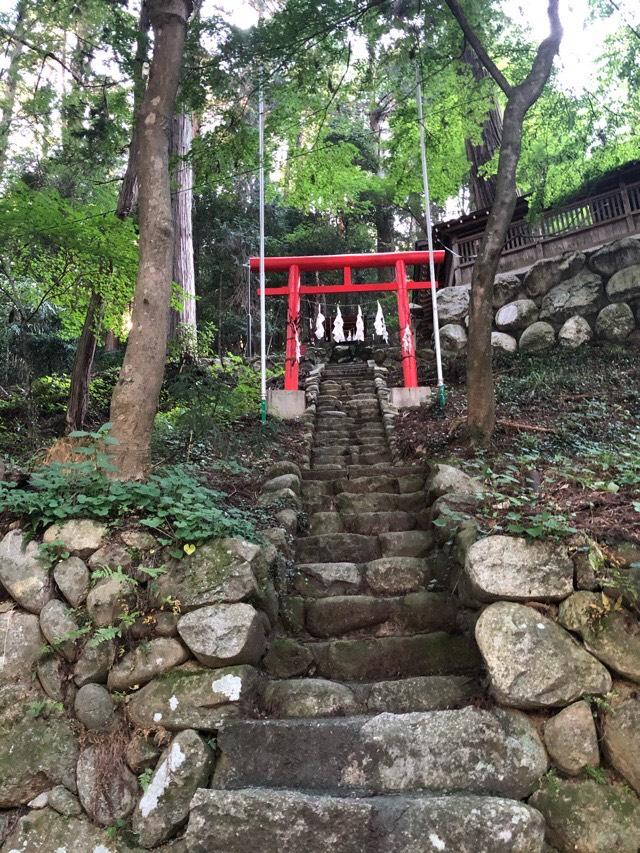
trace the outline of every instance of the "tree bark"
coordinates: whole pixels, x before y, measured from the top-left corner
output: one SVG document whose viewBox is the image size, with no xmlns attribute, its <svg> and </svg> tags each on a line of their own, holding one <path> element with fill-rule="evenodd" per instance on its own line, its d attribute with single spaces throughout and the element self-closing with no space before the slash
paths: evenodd
<svg viewBox="0 0 640 853">
<path fill-rule="evenodd" d="M 15 109 L 17 90 L 20 74 L 20 63 L 25 47 L 21 41 L 13 40 L 6 72 L 6 78 L 4 82 L 4 96 L 2 100 L 0 115 L 0 178 L 3 176 L 6 164 L 9 140 Z M 21 36 L 24 30 L 25 12 L 26 3 L 20 2 L 17 8 L 17 17 L 14 32 L 17 36 Z"/>
<path fill-rule="evenodd" d="M 144 77 L 144 65 L 147 59 L 148 47 L 148 32 L 151 25 L 147 5 L 147 0 L 143 0 L 140 11 L 136 43 L 136 50 L 133 62 L 133 89 L 134 97 L 133 108 L 134 120 L 132 137 L 130 145 L 126 172 L 122 182 L 117 203 L 116 215 L 123 219 L 130 214 L 136 203 L 138 194 L 137 164 L 138 146 L 138 117 L 144 96 L 146 84 Z"/>
<path fill-rule="evenodd" d="M 184 331 L 184 353 L 195 357 L 197 348 L 195 284 L 192 216 L 193 194 L 193 170 L 190 158 L 193 136 L 193 120 L 191 115 L 183 112 L 178 112 L 173 119 L 171 146 L 171 155 L 177 159 L 172 181 L 172 210 L 174 235 L 173 281 L 180 286 L 182 305 L 180 311 L 172 310 L 170 315 L 169 340 L 175 339 L 180 331 Z"/>
<path fill-rule="evenodd" d="M 504 115 L 495 197 L 472 273 L 467 369 L 467 385 L 468 405 L 467 426 L 470 442 L 482 446 L 489 445 L 495 426 L 495 391 L 492 370 L 491 332 L 493 317 L 493 300 L 494 282 L 508 229 L 511 223 L 517 199 L 516 175 L 521 149 L 523 124 L 527 112 L 539 97 L 549 77 L 562 37 L 562 28 L 558 13 L 559 0 L 550 0 L 548 9 L 551 31 L 549 36 L 540 44 L 529 74 L 518 86 L 511 86 L 489 57 L 481 42 L 469 24 L 458 0 L 445 0 L 480 60 L 507 97 L 507 104 Z"/>
<path fill-rule="evenodd" d="M 66 423 L 65 434 L 83 429 L 89 401 L 89 386 L 97 342 L 97 335 L 102 305 L 102 299 L 99 294 L 93 292 L 90 298 L 81 335 L 76 349 L 71 376 L 70 393 L 66 416 Z"/>
<path fill-rule="evenodd" d="M 153 56 L 146 92 L 136 124 L 139 144 L 138 160 L 140 259 L 132 312 L 132 326 L 119 379 L 114 390 L 111 405 L 112 436 L 118 441 L 112 448 L 112 461 L 121 479 L 143 478 L 148 461 L 151 434 L 164 373 L 173 265 L 173 233 L 169 171 L 169 137 L 182 65 L 187 21 L 192 9 L 191 0 L 148 0 L 147 4 L 155 38 Z"/>
<path fill-rule="evenodd" d="M 471 167 L 470 176 L 471 209 L 476 210 L 490 208 L 494 201 L 497 181 L 497 176 L 484 176 L 480 174 L 482 167 L 486 165 L 500 148 L 503 126 L 502 114 L 498 104 L 494 100 L 494 105 L 489 111 L 482 128 L 480 143 L 475 143 L 468 139 L 465 142 L 467 157 Z M 470 68 L 476 81 L 480 81 L 487 77 L 488 73 L 480 62 L 475 52 L 467 45 L 464 54 L 464 61 Z"/>
</svg>

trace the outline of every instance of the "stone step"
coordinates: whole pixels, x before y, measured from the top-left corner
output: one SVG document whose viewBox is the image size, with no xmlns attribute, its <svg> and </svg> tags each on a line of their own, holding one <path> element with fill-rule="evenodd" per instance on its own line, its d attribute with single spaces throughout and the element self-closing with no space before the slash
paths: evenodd
<svg viewBox="0 0 640 853">
<path fill-rule="evenodd" d="M 377 441 L 370 438 L 366 438 L 359 442 L 353 439 L 345 439 L 341 442 L 334 441 L 330 444 L 315 445 L 312 449 L 312 455 L 319 457 L 331 455 L 347 455 L 353 453 L 369 453 L 388 452 L 388 445 L 385 438 L 379 437 Z"/>
<path fill-rule="evenodd" d="M 467 707 L 459 710 L 420 712 L 398 715 L 386 713 L 371 717 L 238 721 L 225 724 L 218 733 L 217 746 L 220 753 L 212 783 L 212 788 L 283 787 L 339 794 L 387 794 L 428 790 L 432 793 L 459 792 L 526 798 L 548 768 L 546 752 L 533 723 L 520 712 L 503 709 L 489 710 Z"/>
<path fill-rule="evenodd" d="M 381 533 L 379 539 L 382 555 L 386 557 L 426 557 L 433 548 L 435 542 L 431 530 L 409 530 L 409 531 Z"/>
<path fill-rule="evenodd" d="M 187 853 L 283 853 L 438 853 L 443 850 L 458 853 L 539 853 L 543 847 L 545 827 L 543 818 L 535 809 L 511 799 L 476 796 L 419 797 L 394 796 L 352 799 L 309 794 L 293 790 L 244 788 L 239 790 L 198 790 L 193 798 L 185 840 Z"/>
<path fill-rule="evenodd" d="M 425 588 L 435 575 L 435 567 L 432 560 L 417 558 L 396 557 L 378 559 L 362 564 L 347 562 L 298 564 L 293 575 L 292 584 L 295 591 L 305 597 L 323 598 L 328 596 L 364 593 L 394 595 L 415 592 Z"/>
<path fill-rule="evenodd" d="M 362 450 L 356 449 L 351 451 L 346 455 L 340 452 L 328 453 L 320 453 L 318 457 L 312 452 L 312 468 L 316 465 L 333 464 L 340 464 L 346 467 L 353 465 L 364 466 L 379 466 L 384 463 L 388 464 L 392 462 L 390 451 L 383 448 L 375 450 Z"/>
<path fill-rule="evenodd" d="M 402 494 L 376 491 L 365 493 L 355 493 L 343 492 L 335 496 L 335 505 L 340 512 L 349 513 L 359 512 L 366 513 L 394 510 L 401 510 L 407 512 L 416 512 L 424 509 L 426 501 L 424 492 L 420 491 Z"/>
<path fill-rule="evenodd" d="M 343 528 L 346 532 L 367 535 L 380 534 L 390 532 L 402 532 L 415 530 L 418 525 L 416 513 L 397 510 L 392 511 L 347 513 L 341 513 Z M 422 556 L 421 553 L 414 556 Z"/>
<path fill-rule="evenodd" d="M 435 632 L 411 636 L 346 639 L 304 643 L 313 656 L 318 676 L 333 680 L 346 681 L 367 681 L 429 675 L 472 674 L 480 665 L 479 653 L 475 645 L 464 637 L 443 632 Z"/>
<path fill-rule="evenodd" d="M 296 561 L 300 563 L 323 562 L 366 562 L 380 558 L 382 554 L 377 536 L 367 536 L 350 533 L 338 533 L 340 534 L 316 535 L 298 538 L 295 543 Z"/>
<path fill-rule="evenodd" d="M 268 681 L 263 696 L 263 712 L 273 719 L 310 718 L 383 713 L 405 713 L 452 709 L 467 706 L 474 698 L 483 696 L 482 689 L 477 679 L 469 676 L 426 676 L 403 679 L 399 681 L 385 681 L 369 683 L 346 683 L 317 678 L 284 679 Z"/>
<path fill-rule="evenodd" d="M 318 436 L 313 445 L 313 449 L 332 448 L 343 448 L 347 449 L 367 447 L 374 448 L 387 445 L 386 435 L 382 434 L 367 434 L 360 436 L 328 436 L 325 434 Z"/>
<path fill-rule="evenodd" d="M 368 478 L 373 476 L 377 476 L 380 472 L 376 470 L 372 470 L 371 466 L 349 466 L 341 476 L 339 480 L 355 480 L 361 478 Z M 413 466 L 402 466 L 386 465 L 384 472 L 384 476 L 397 478 L 407 476 L 423 476 L 423 469 Z M 318 472 L 306 469 L 302 471 L 302 480 L 326 480 L 335 479 L 334 475 L 328 472 Z"/>
<path fill-rule="evenodd" d="M 368 635 L 387 636 L 455 630 L 456 610 L 452 599 L 448 594 L 422 591 L 394 597 L 381 597 L 358 595 L 337 596 L 314 599 L 305 604 L 305 626 L 310 635 L 320 638 L 338 637 L 367 630 Z"/>
</svg>

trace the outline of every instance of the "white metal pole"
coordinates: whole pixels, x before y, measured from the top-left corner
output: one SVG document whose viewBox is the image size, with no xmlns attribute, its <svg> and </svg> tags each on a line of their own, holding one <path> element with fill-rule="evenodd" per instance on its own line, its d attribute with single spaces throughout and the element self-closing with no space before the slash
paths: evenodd
<svg viewBox="0 0 640 853">
<path fill-rule="evenodd" d="M 262 424 L 266 423 L 267 417 L 266 350 L 266 306 L 265 283 L 265 148 L 264 140 L 265 120 L 265 106 L 263 76 L 262 68 L 260 72 L 259 95 L 259 232 L 259 277 L 260 299 L 260 343 L 261 365 L 261 400 L 260 413 Z M 264 0 L 260 4 L 260 21 L 262 21 L 264 10 Z"/>
<path fill-rule="evenodd" d="M 432 221 L 430 205 L 430 196 L 426 147 L 426 138 L 424 122 L 423 99 L 420 63 L 416 58 L 416 95 L 419 125 L 423 184 L 427 239 L 429 255 L 429 272 L 432 285 L 431 292 L 436 364 L 438 385 L 438 399 L 441 406 L 445 404 L 445 389 L 443 376 L 438 315 L 436 279 L 433 255 Z"/>
</svg>

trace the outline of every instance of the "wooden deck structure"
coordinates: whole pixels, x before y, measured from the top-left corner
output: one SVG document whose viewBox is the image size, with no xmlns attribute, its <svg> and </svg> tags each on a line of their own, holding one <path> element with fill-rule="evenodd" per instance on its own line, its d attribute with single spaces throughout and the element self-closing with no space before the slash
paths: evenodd
<svg viewBox="0 0 640 853">
<path fill-rule="evenodd" d="M 500 263 L 499 272 L 505 272 L 526 269 L 538 260 L 560 255 L 566 252 L 589 249 L 626 236 L 640 235 L 640 161 L 616 169 L 574 197 L 570 202 L 544 211 L 536 221 L 529 221 L 527 198 L 519 198 Z M 489 210 L 479 210 L 454 220 L 438 224 L 434 228 L 434 246 L 447 249 L 447 256 L 440 280 L 442 286 L 470 284 L 473 265 L 489 214 Z M 427 241 L 420 241 L 415 248 L 422 249 Z"/>
</svg>

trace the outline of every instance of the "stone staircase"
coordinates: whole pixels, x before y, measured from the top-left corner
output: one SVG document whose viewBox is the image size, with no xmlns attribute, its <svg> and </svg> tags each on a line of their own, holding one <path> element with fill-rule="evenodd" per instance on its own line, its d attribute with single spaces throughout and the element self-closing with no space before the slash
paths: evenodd
<svg viewBox="0 0 640 853">
<path fill-rule="evenodd" d="M 217 734 L 219 755 L 211 789 L 198 791 L 192 802 L 187 850 L 220 853 L 313 853 L 330 849 L 339 853 L 429 853 L 439 851 L 486 853 L 541 853 L 545 826 L 539 813 L 522 803 L 546 769 L 546 753 L 529 720 L 518 712 L 488 708 L 479 686 L 480 658 L 474 642 L 457 630 L 457 612 L 434 552 L 426 507 L 423 470 L 393 464 L 371 369 L 365 364 L 327 366 L 320 385 L 310 468 L 303 473 L 302 499 L 308 519 L 308 532 L 295 541 L 295 568 L 280 596 L 286 635 L 274 640 L 265 663 L 271 677 L 264 694 L 264 718 L 229 721 Z"/>
</svg>

